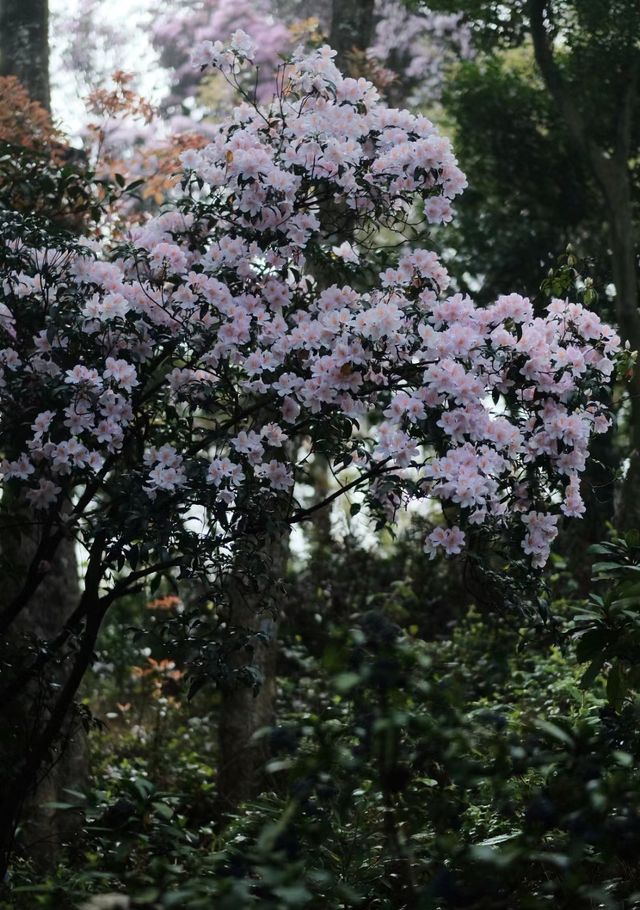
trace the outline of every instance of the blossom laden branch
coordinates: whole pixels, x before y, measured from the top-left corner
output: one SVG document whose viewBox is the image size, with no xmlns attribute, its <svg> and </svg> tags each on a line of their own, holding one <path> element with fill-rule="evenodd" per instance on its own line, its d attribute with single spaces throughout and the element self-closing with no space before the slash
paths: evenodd
<svg viewBox="0 0 640 910">
<path fill-rule="evenodd" d="M 53 237 L 26 244 L 20 220 L 7 221 L 0 305 L 0 386 L 3 483 L 24 491 L 33 509 L 62 527 L 62 502 L 71 502 L 74 530 L 89 550 L 97 533 L 106 534 L 104 577 L 127 564 L 142 580 L 160 564 L 204 575 L 225 570 L 234 540 L 286 495 L 291 508 L 281 521 L 296 524 L 311 514 L 295 506 L 295 486 L 305 467 L 293 442 L 304 429 L 308 452 L 320 451 L 356 475 L 332 494 L 323 507 L 355 487 L 364 488 L 369 509 L 389 521 L 415 498 L 456 506 L 461 527 L 429 535 L 427 551 L 461 549 L 467 524 L 514 536 L 535 567 L 545 563 L 560 514 L 578 516 L 584 511 L 578 487 L 592 433 L 606 430 L 610 419 L 600 401 L 620 346 L 616 333 L 580 304 L 554 298 L 541 318 L 520 294 L 505 294 L 483 310 L 463 295 L 448 293 L 448 274 L 434 251 L 415 245 L 394 250 L 392 264 L 380 271 L 371 239 L 382 224 L 402 229 L 420 199 L 428 222 L 445 225 L 453 216 L 452 202 L 466 185 L 449 143 L 425 117 L 386 107 L 369 81 L 341 76 L 329 47 L 292 57 L 279 73 L 277 97 L 265 108 L 250 99 L 213 130 L 209 145 L 183 153 L 183 194 L 170 209 L 132 229 L 119 247 Z M 249 37 L 236 33 L 231 47 L 201 46 L 193 52 L 199 66 L 235 75 L 255 54 Z M 316 279 L 318 261 L 354 277 L 355 286 Z M 351 235 L 334 244 L 343 221 Z M 326 200 L 335 200 L 336 228 Z"/>
</svg>

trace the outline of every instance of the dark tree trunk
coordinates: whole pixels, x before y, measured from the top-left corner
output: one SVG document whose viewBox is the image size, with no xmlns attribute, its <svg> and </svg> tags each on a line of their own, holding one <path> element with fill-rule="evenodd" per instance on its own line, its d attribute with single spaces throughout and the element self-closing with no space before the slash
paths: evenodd
<svg viewBox="0 0 640 910">
<path fill-rule="evenodd" d="M 43 666 L 42 672 L 34 673 L 10 695 L 3 695 L 2 723 L 5 734 L 0 743 L 0 760 L 5 771 L 0 784 L 0 804 L 3 808 L 1 823 L 4 852 L 11 847 L 15 827 L 19 820 L 21 830 L 20 847 L 41 870 L 52 867 L 61 847 L 78 829 L 78 818 L 72 813 L 53 809 L 49 803 L 68 801 L 68 790 L 80 790 L 87 784 L 88 760 L 84 730 L 71 710 L 64 710 L 55 739 L 44 751 L 42 758 L 28 775 L 24 772 L 51 719 L 59 694 L 68 680 L 74 661 L 70 658 L 59 665 L 54 659 Z M 53 643 L 80 597 L 76 555 L 73 540 L 64 540 L 58 547 L 46 577 L 10 626 L 4 644 L 6 663 L 2 677 L 2 692 L 16 685 L 16 677 L 33 664 L 39 651 Z M 3 602 L 8 602 L 22 584 L 37 547 L 37 534 L 23 535 L 18 551 L 12 551 L 8 542 L 0 542 L 0 553 L 12 560 L 12 571 L 2 577 Z"/>
<path fill-rule="evenodd" d="M 256 586 L 250 589 L 236 578 L 231 580 L 229 588 L 229 625 L 240 642 L 246 640 L 246 645 L 232 652 L 229 684 L 223 692 L 219 718 L 219 738 L 220 754 L 217 780 L 218 810 L 222 819 L 242 803 L 257 796 L 264 782 L 264 766 L 269 756 L 268 739 L 255 740 L 255 734 L 261 728 L 272 725 L 275 720 L 277 641 L 280 606 L 277 590 L 283 586 L 288 555 L 288 533 L 283 529 L 266 540 L 256 561 L 239 557 L 236 566 L 238 576 L 258 571 L 263 577 L 250 579 Z M 264 562 L 265 575 L 257 567 Z M 255 685 L 251 682 L 255 673 Z"/>
<path fill-rule="evenodd" d="M 0 729 L 0 761 L 4 772 L 0 777 L 0 878 L 12 851 L 16 827 L 21 826 L 20 848 L 42 869 L 56 863 L 56 850 L 77 832 L 78 819 L 68 812 L 62 815 L 46 803 L 67 800 L 66 790 L 83 788 L 88 773 L 84 729 L 74 709 L 74 700 L 83 677 L 92 659 L 95 642 L 108 599 L 99 600 L 98 591 L 102 576 L 103 535 L 96 535 L 84 577 L 84 591 L 80 595 L 75 543 L 61 519 L 43 522 L 22 499 L 5 489 L 1 501 L 1 521 L 8 530 L 13 524 L 21 529 L 16 536 L 5 530 L 0 540 L 0 614 L 2 621 L 0 668 Z"/>
<path fill-rule="evenodd" d="M 631 146 L 638 95 L 638 81 L 640 73 L 640 52 L 632 58 L 628 68 L 626 86 L 620 101 L 613 149 L 599 146 L 593 137 L 589 119 L 582 108 L 571 84 L 567 82 L 556 61 L 552 36 L 547 30 L 550 4 L 547 0 L 528 0 L 529 19 L 536 62 L 541 75 L 559 114 L 563 119 L 573 141 L 575 149 L 601 190 L 604 216 L 608 226 L 613 278 L 616 290 L 616 316 L 621 336 L 635 350 L 640 349 L 640 313 L 638 307 L 637 245 L 633 211 L 632 186 L 629 163 L 632 152 Z M 622 529 L 640 526 L 640 371 L 636 370 L 630 384 L 629 453 L 630 465 L 619 496 L 616 523 Z"/>
<path fill-rule="evenodd" d="M 337 51 L 336 63 L 339 69 L 348 74 L 352 74 L 352 52 L 365 52 L 371 44 L 374 32 L 374 0 L 333 0 L 331 24 L 329 36 L 329 43 L 333 49 Z"/>
<path fill-rule="evenodd" d="M 612 269 L 616 294 L 616 316 L 621 336 L 635 350 L 640 350 L 640 313 L 638 306 L 637 252 L 630 183 L 627 161 L 614 161 L 612 171 L 607 180 L 602 182 L 603 190 L 607 204 L 607 217 L 610 238 Z M 618 529 L 640 528 L 640 369 L 636 368 L 629 384 L 630 401 L 628 431 L 629 445 L 629 465 L 625 479 L 619 492 L 615 518 Z"/>
<path fill-rule="evenodd" d="M 28 91 L 32 99 L 40 102 L 46 109 L 50 109 L 49 63 L 48 0 L 0 0 L 0 75 L 5 76 L 11 75 L 16 76 Z"/>
<path fill-rule="evenodd" d="M 251 659 L 246 651 L 236 653 L 234 659 L 239 684 L 230 686 L 223 694 L 219 725 L 220 760 L 218 774 L 218 801 L 222 816 L 232 811 L 241 803 L 256 796 L 264 781 L 263 767 L 268 757 L 267 740 L 255 741 L 256 730 L 273 723 L 275 714 L 278 613 L 277 605 L 267 603 L 274 598 L 259 587 L 252 595 L 232 585 L 230 600 L 230 626 L 249 633 L 263 632 L 269 640 L 258 643 Z M 336 64 L 343 72 L 352 73 L 352 52 L 364 52 L 370 46 L 374 28 L 374 0 L 332 0 L 329 43 L 337 51 Z M 262 553 L 270 567 L 271 575 L 276 584 L 284 579 L 288 552 L 288 535 L 283 529 L 279 536 L 274 536 L 265 543 Z M 353 222 L 338 210 L 327 207 L 322 216 L 327 236 L 335 232 L 331 225 L 332 219 L 343 226 L 335 234 L 337 241 L 353 235 Z M 242 667 L 249 662 L 263 678 L 260 686 L 255 689 L 242 684 Z M 330 538 L 330 509 L 323 509 L 318 518 L 318 529 L 325 540 Z M 321 478 L 327 490 L 326 470 Z M 316 276 L 322 285 L 322 276 Z"/>
<path fill-rule="evenodd" d="M 251 658 L 252 666 L 262 678 L 257 689 L 240 680 L 237 686 L 223 693 L 219 722 L 220 759 L 217 778 L 218 805 L 220 814 L 224 817 L 246 801 L 256 797 L 262 788 L 264 780 L 264 767 L 270 755 L 267 739 L 255 740 L 255 735 L 261 728 L 273 725 L 275 720 L 277 640 L 278 623 L 272 616 L 263 616 L 250 608 L 234 610 L 234 623 L 265 634 L 269 641 L 258 644 Z"/>
</svg>

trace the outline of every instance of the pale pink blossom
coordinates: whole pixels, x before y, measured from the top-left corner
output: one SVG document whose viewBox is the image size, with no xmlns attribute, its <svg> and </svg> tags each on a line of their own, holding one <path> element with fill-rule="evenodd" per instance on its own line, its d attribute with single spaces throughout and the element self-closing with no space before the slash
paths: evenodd
<svg viewBox="0 0 640 910">
<path fill-rule="evenodd" d="M 37 509 L 46 509 L 57 501 L 58 496 L 62 489 L 52 481 L 44 478 L 39 478 L 38 487 L 29 489 L 26 494 L 27 499 L 32 506 Z"/>
<path fill-rule="evenodd" d="M 293 484 L 293 477 L 290 469 L 284 464 L 276 460 L 271 460 L 265 464 L 261 464 L 256 467 L 256 475 L 263 478 L 268 481 L 272 489 L 282 491 L 286 491 L 290 489 Z"/>
<path fill-rule="evenodd" d="M 427 536 L 424 546 L 424 551 L 429 554 L 430 559 L 434 559 L 438 553 L 439 550 L 443 550 L 447 555 L 456 555 L 462 552 L 465 542 L 465 534 L 457 525 L 450 528 L 438 527 Z"/>
</svg>

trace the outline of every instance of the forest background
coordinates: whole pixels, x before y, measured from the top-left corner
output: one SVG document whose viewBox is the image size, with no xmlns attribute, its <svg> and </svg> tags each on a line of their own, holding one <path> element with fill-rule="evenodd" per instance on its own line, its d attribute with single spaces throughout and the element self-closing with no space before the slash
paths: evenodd
<svg viewBox="0 0 640 910">
<path fill-rule="evenodd" d="M 115 606 L 102 624 L 81 689 L 21 806 L 0 901 L 8 908 L 344 908 L 615 908 L 640 907 L 640 748 L 637 656 L 640 651 L 640 413 L 639 380 L 630 356 L 610 395 L 614 426 L 595 440 L 583 485 L 586 513 L 562 526 L 546 569 L 535 571 L 503 549 L 446 559 L 423 550 L 424 537 L 452 517 L 429 509 L 413 510 L 393 530 L 376 528 L 359 496 L 331 499 L 338 488 L 330 463 L 314 460 L 298 496 L 314 517 L 263 557 L 266 565 L 250 564 L 243 616 L 229 616 L 209 591 L 160 571 Z M 578 298 L 615 326 L 631 351 L 640 349 L 636 225 L 638 211 L 640 11 L 635 0 L 541 0 L 402 3 L 391 0 L 166 3 L 163 7 L 108 8 L 99 0 L 48 10 L 46 0 L 0 0 L 0 208 L 34 217 L 45 231 L 115 239 L 161 210 L 177 191 L 181 154 L 201 149 L 240 98 L 219 73 L 202 74 L 188 63 L 194 45 L 245 30 L 257 43 L 258 80 L 244 89 L 267 99 L 276 70 L 294 47 L 332 45 L 341 71 L 372 81 L 388 105 L 426 114 L 451 140 L 469 186 L 456 201 L 453 223 L 430 228 L 430 238 L 458 289 L 486 307 L 507 289 L 528 296 L 539 313 L 552 296 Z M 3 643 L 3 795 L 15 788 L 26 743 L 48 721 L 51 695 L 64 679 L 66 654 L 41 658 L 68 615 L 87 565 L 83 550 L 66 541 L 24 626 Z M 8 592 L 32 553 L 33 541 L 2 530 L 3 586 Z M 394 238 L 381 234 L 379 268 L 397 262 Z M 28 667 L 30 688 L 12 703 L 14 678 Z M 411 247 L 422 235 L 407 228 L 403 241 Z M 3 516 L 15 506 L 3 492 Z"/>
</svg>

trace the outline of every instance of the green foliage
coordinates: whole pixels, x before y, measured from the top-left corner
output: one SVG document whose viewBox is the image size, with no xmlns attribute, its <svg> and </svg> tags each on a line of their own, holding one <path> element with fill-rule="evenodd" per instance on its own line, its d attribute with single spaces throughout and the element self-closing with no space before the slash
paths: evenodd
<svg viewBox="0 0 640 910">
<path fill-rule="evenodd" d="M 87 794 L 71 793 L 57 810 L 83 813 L 83 830 L 48 875 L 18 857 L 0 894 L 0 910 L 116 910 L 195 910 L 395 908 L 399 910 L 596 910 L 627 910 L 640 905 L 640 696 L 640 537 L 634 533 L 593 548 L 595 580 L 586 603 L 570 603 L 588 576 L 584 551 L 578 543 L 580 578 L 558 556 L 546 579 L 558 600 L 531 608 L 516 566 L 484 553 L 465 565 L 428 562 L 410 535 L 372 552 L 347 539 L 342 548 L 316 546 L 307 565 L 291 572 L 289 594 L 272 590 L 268 599 L 287 616 L 279 668 L 278 725 L 260 731 L 271 752 L 262 795 L 223 827 L 217 814 L 218 690 L 228 684 L 228 653 L 238 648 L 251 655 L 252 636 L 225 637 L 224 622 L 213 604 L 195 596 L 179 610 L 147 610 L 134 596 L 118 606 L 103 632 L 82 704 L 90 726 L 94 778 Z M 529 35 L 529 3 L 482 0 L 428 0 L 432 10 L 463 11 L 482 55 L 456 68 L 443 101 L 469 188 L 458 205 L 448 266 L 462 290 L 481 284 L 478 298 L 488 300 L 510 288 L 534 295 L 547 268 L 541 296 L 564 296 L 578 276 L 572 244 L 592 257 L 593 283 L 584 282 L 584 303 L 607 307 L 607 244 L 600 192 L 535 66 Z M 600 148 L 611 148 L 640 33 L 640 8 L 635 0 L 550 2 L 559 69 Z M 30 151 L 0 147 L 0 202 L 8 228 L 19 221 L 8 210 L 56 214 L 54 230 L 90 230 L 84 212 L 98 222 L 121 195 L 136 190 L 116 174 L 114 187 L 98 181 L 81 158 L 55 164 Z M 133 570 L 148 556 L 145 534 L 129 501 L 131 540 L 121 557 Z M 46 242 L 43 220 L 21 216 L 18 229 Z M 248 586 L 265 574 L 254 560 L 245 572 Z M 637 194 L 637 154 L 630 163 L 632 191 Z M 167 578 L 156 575 L 154 597 L 166 591 Z M 638 149 L 637 117 L 632 117 L 631 149 Z M 607 473 L 593 484 L 599 495 L 612 478 Z M 469 610 L 469 584 L 479 606 Z M 621 371 L 635 365 L 629 352 Z M 559 269 L 554 257 L 567 248 Z"/>
<path fill-rule="evenodd" d="M 507 4 L 494 0 L 429 0 L 429 10 L 460 14 L 471 30 L 477 57 L 455 69 L 444 99 L 445 119 L 455 134 L 456 151 L 470 186 L 459 205 L 450 267 L 462 287 L 481 285 L 481 295 L 488 300 L 508 287 L 531 294 L 539 287 L 535 273 L 570 242 L 595 262 L 591 273 L 603 288 L 612 281 L 612 272 L 607 260 L 612 239 L 605 233 L 615 219 L 612 209 L 623 205 L 605 192 L 596 160 L 611 159 L 619 169 L 618 184 L 626 183 L 631 200 L 637 200 L 639 188 L 640 102 L 637 79 L 640 66 L 640 7 L 635 0 L 548 0 L 544 2 L 521 0 Z M 540 25 L 540 43 L 553 52 L 551 61 L 543 64 L 539 53 L 534 53 L 534 34 Z"/>
<path fill-rule="evenodd" d="M 306 591 L 309 619 L 286 630 L 280 669 L 278 726 L 260 731 L 271 747 L 266 788 L 260 800 L 245 806 L 224 830 L 215 825 L 217 697 L 204 692 L 186 704 L 180 669 L 148 651 L 149 637 L 130 643 L 121 665 L 97 667 L 89 700 L 106 723 L 93 737 L 96 783 L 83 804 L 85 831 L 54 875 L 41 883 L 26 864 L 14 867 L 10 896 L 1 909 L 118 906 L 90 900 L 118 893 L 128 908 L 241 908 L 337 910 L 347 907 L 500 910 L 631 908 L 640 897 L 636 858 L 640 843 L 640 702 L 629 674 L 623 702 L 612 697 L 610 680 L 617 662 L 631 674 L 635 641 L 634 599 L 640 562 L 640 540 L 634 535 L 601 547 L 595 570 L 601 590 L 577 616 L 571 604 L 556 601 L 556 625 L 569 632 L 554 645 L 553 627 L 521 627 L 523 613 L 501 619 L 473 611 L 421 638 L 421 615 L 429 596 L 414 580 L 420 566 L 415 554 L 407 578 L 381 593 L 380 580 L 404 563 L 402 548 L 382 559 L 349 549 L 349 560 L 297 578 Z M 356 590 L 353 559 L 370 568 L 372 591 L 350 615 L 334 620 L 331 606 Z M 585 645 L 597 630 L 608 636 L 605 657 L 586 681 L 581 660 L 600 658 Z M 104 640 L 111 642 L 132 622 L 132 604 Z M 556 572 L 554 587 L 566 588 L 567 579 Z M 124 672 L 137 648 L 136 667 Z"/>
<path fill-rule="evenodd" d="M 481 59 L 460 65 L 445 91 L 446 110 L 454 125 L 456 152 L 470 185 L 458 204 L 450 242 L 455 253 L 447 264 L 462 287 L 480 282 L 482 299 L 491 300 L 508 288 L 534 295 L 546 270 L 552 265 L 553 257 L 573 241 L 594 257 L 600 251 L 601 258 L 592 268 L 600 279 L 608 273 L 602 220 L 593 186 L 573 148 L 561 118 L 536 75 L 530 54 L 521 51 Z"/>
<path fill-rule="evenodd" d="M 576 654 L 579 661 L 590 662 L 581 680 L 585 686 L 592 684 L 599 673 L 606 672 L 607 682 L 607 696 L 611 707 L 619 711 L 627 699 L 632 699 L 640 684 L 640 534 L 633 530 L 620 539 L 592 547 L 590 551 L 600 559 L 593 566 L 596 583 L 603 593 L 591 592 L 587 608 L 575 617 L 572 634 L 577 643 Z"/>
<path fill-rule="evenodd" d="M 0 140 L 0 211 L 21 212 L 28 216 L 27 231 L 30 222 L 37 218 L 42 229 L 46 229 L 48 242 L 59 233 L 93 234 L 119 201 L 125 197 L 134 198 L 142 181 L 137 180 L 127 185 L 121 175 L 116 175 L 116 183 L 105 177 L 97 177 L 83 153 L 70 147 L 65 150 L 66 160 L 52 160 L 44 153 Z"/>
</svg>

